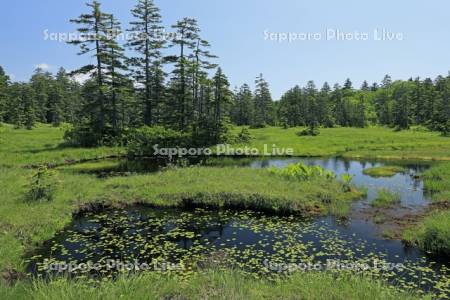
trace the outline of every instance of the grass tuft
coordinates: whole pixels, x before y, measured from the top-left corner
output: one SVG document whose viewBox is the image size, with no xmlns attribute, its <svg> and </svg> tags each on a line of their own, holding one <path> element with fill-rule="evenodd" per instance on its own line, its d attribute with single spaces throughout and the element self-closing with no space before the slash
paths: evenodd
<svg viewBox="0 0 450 300">
<path fill-rule="evenodd" d="M 378 194 L 377 198 L 370 204 L 374 207 L 379 208 L 386 208 L 394 206 L 396 204 L 400 203 L 401 198 L 399 194 L 398 193 L 394 193 L 390 191 L 387 189 L 379 189 Z"/>
<path fill-rule="evenodd" d="M 403 238 L 409 243 L 418 245 L 422 249 L 431 253 L 439 255 L 450 256 L 450 210 L 436 212 L 422 220 L 419 225 L 405 232 Z"/>
</svg>

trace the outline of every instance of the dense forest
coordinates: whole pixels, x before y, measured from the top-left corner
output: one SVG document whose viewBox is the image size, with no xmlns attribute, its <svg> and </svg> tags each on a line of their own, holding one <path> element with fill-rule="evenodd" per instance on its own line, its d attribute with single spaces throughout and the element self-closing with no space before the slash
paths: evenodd
<svg viewBox="0 0 450 300">
<path fill-rule="evenodd" d="M 398 129 L 406 129 L 413 125 L 422 125 L 447 135 L 450 131 L 450 75 L 433 79 L 410 79 L 406 81 L 393 81 L 387 74 L 380 84 L 374 83 L 370 85 L 365 81 L 358 90 L 348 78 L 342 86 L 335 84 L 332 89 L 327 82 L 319 90 L 311 80 L 303 88 L 296 86 L 284 94 L 279 101 L 273 101 L 268 84 L 261 74 L 256 78 L 254 90 L 247 84 L 232 91 L 225 72 L 215 62 L 217 57 L 210 51 L 210 43 L 203 39 L 197 20 L 185 17 L 171 27 L 172 35 L 166 35 L 159 10 L 151 0 L 139 0 L 131 12 L 134 20 L 124 27 L 112 14 L 103 11 L 100 3 L 96 1 L 87 4 L 88 12 L 70 21 L 77 26 L 80 38 L 68 42 L 80 49 L 79 55 L 89 55 L 95 58 L 95 64 L 83 66 L 75 71 L 67 72 L 62 68 L 54 75 L 42 69 L 36 69 L 29 82 L 12 82 L 0 66 L 0 121 L 31 129 L 36 122 L 49 123 L 58 126 L 64 123 L 73 124 L 68 136 L 72 142 L 87 145 L 95 145 L 103 143 L 119 143 L 130 129 L 146 126 L 159 126 L 188 133 L 201 144 L 215 143 L 225 141 L 230 124 L 247 125 L 256 128 L 272 125 L 288 127 L 307 126 L 311 128 L 340 126 L 361 127 L 372 125 L 389 126 Z M 121 44 L 118 38 L 126 32 L 132 32 L 131 38 Z M 82 83 L 76 80 L 78 74 L 88 74 L 90 79 Z"/>
</svg>

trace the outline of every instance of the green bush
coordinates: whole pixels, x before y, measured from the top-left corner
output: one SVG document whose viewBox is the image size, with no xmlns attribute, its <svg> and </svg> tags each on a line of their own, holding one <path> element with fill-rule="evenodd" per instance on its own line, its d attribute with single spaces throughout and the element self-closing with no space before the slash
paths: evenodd
<svg viewBox="0 0 450 300">
<path fill-rule="evenodd" d="M 251 125 L 250 128 L 251 129 L 259 129 L 266 128 L 267 126 L 267 124 L 263 123 L 255 123 Z"/>
<path fill-rule="evenodd" d="M 308 127 L 308 128 L 296 133 L 299 136 L 318 136 L 320 133 L 319 129 L 315 127 Z"/>
<path fill-rule="evenodd" d="M 99 132 L 92 128 L 88 126 L 75 126 L 77 127 L 72 127 L 66 130 L 64 137 L 64 139 L 68 145 L 73 146 L 85 147 L 108 146 L 115 146 L 126 145 L 127 141 L 128 135 L 126 131 L 115 132 L 112 128 L 108 127 L 103 130 L 103 132 Z"/>
<path fill-rule="evenodd" d="M 158 148 L 167 148 L 188 147 L 191 143 L 191 136 L 188 134 L 158 126 L 151 127 L 145 126 L 131 132 L 128 136 L 128 141 L 127 152 L 129 157 L 150 157 L 154 156 L 154 146 L 158 144 Z"/>
<path fill-rule="evenodd" d="M 91 128 L 87 127 L 83 127 L 73 127 L 67 130 L 64 135 L 64 139 L 66 143 L 72 146 L 93 147 L 97 145 L 100 137 L 97 133 L 93 132 Z"/>
<path fill-rule="evenodd" d="M 236 139 L 236 143 L 247 143 L 251 141 L 252 139 L 252 137 L 248 129 L 244 127 L 238 135 Z"/>
<path fill-rule="evenodd" d="M 29 201 L 52 201 L 57 187 L 58 182 L 56 177 L 56 173 L 52 170 L 48 169 L 48 167 L 44 166 L 40 166 L 30 179 L 28 192 L 26 198 Z"/>
</svg>

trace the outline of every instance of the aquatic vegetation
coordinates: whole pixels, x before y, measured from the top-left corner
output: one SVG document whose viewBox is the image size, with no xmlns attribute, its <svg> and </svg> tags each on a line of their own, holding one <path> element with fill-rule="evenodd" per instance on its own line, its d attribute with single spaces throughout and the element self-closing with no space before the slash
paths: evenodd
<svg viewBox="0 0 450 300">
<path fill-rule="evenodd" d="M 434 254 L 450 257 L 450 209 L 445 211 L 438 211 L 425 218 L 418 225 L 404 233 L 404 239 L 410 243 L 418 245 L 421 248 Z"/>
<path fill-rule="evenodd" d="M 215 211 L 202 209 L 188 210 L 157 210 L 138 206 L 128 209 L 108 210 L 98 213 L 87 213 L 74 220 L 72 224 L 30 257 L 28 271 L 42 278 L 67 274 L 76 279 L 89 279 L 116 278 L 122 275 L 150 272 L 182 278 L 188 281 L 211 268 L 223 272 L 233 269 L 237 273 L 257 279 L 265 279 L 276 283 L 296 277 L 295 272 L 301 272 L 303 277 L 318 271 L 327 271 L 320 276 L 330 273 L 344 281 L 356 275 L 369 276 L 373 279 L 392 283 L 398 289 L 420 288 L 422 292 L 430 290 L 436 293 L 448 293 L 445 283 L 449 270 L 445 265 L 431 265 L 424 259 L 409 260 L 387 253 L 378 246 L 367 242 L 363 236 L 346 234 L 332 227 L 328 220 L 301 220 L 293 216 L 271 216 L 251 211 Z M 69 275 L 67 269 L 56 269 L 63 262 L 75 266 L 91 263 L 95 268 L 74 268 Z M 402 262 L 400 267 L 387 267 L 389 263 L 393 264 Z"/>
<path fill-rule="evenodd" d="M 370 202 L 373 207 L 383 208 L 390 207 L 400 202 L 400 195 L 397 193 L 392 192 L 387 189 L 380 189 L 377 197 L 374 201 Z"/>
<path fill-rule="evenodd" d="M 352 187 L 351 185 L 353 180 L 353 176 L 347 173 L 341 175 L 341 179 L 343 183 L 343 185 L 344 191 L 349 192 L 350 192 Z"/>
<path fill-rule="evenodd" d="M 305 181 L 310 180 L 316 178 L 325 178 L 329 180 L 332 180 L 336 178 L 336 175 L 331 171 L 325 169 L 319 166 L 308 166 L 302 163 L 295 163 L 297 164 L 292 164 L 282 169 L 278 168 L 270 168 L 269 171 L 270 173 L 283 176 L 289 178 L 294 178 L 301 181 Z"/>
<path fill-rule="evenodd" d="M 450 257 L 450 210 L 447 208 L 450 201 L 450 163 L 444 163 L 433 166 L 423 174 L 425 191 L 431 192 L 432 200 L 439 204 L 432 213 L 419 222 L 419 224 L 404 232 L 403 239 L 407 242 L 418 246 L 422 249 L 430 253 Z"/>
<path fill-rule="evenodd" d="M 442 163 L 442 164 L 431 166 L 433 167 L 423 173 L 424 183 L 424 189 L 432 194 L 432 199 L 438 202 L 450 202 L 450 163 Z"/>
<path fill-rule="evenodd" d="M 405 168 L 398 166 L 384 166 L 382 167 L 377 167 L 365 169 L 363 172 L 366 175 L 374 177 L 391 177 L 398 173 L 403 172 Z"/>
</svg>

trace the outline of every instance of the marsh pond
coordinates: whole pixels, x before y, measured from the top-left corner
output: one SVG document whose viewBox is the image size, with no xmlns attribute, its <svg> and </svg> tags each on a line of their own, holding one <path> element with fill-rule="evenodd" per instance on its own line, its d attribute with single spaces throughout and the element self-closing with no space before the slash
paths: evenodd
<svg viewBox="0 0 450 300">
<path fill-rule="evenodd" d="M 401 220 L 414 219 L 415 215 L 426 212 L 431 203 L 430 197 L 425 191 L 419 174 L 430 167 L 428 163 L 400 162 L 402 171 L 387 177 L 372 177 L 365 174 L 364 170 L 385 165 L 383 161 L 360 161 L 335 158 L 280 158 L 272 159 L 253 158 L 249 159 L 216 159 L 207 161 L 204 165 L 245 167 L 252 168 L 284 167 L 290 164 L 301 162 L 309 166 L 320 166 L 337 174 L 352 174 L 355 186 L 367 188 L 367 196 L 353 203 L 347 218 L 340 218 L 329 215 L 313 218 L 303 218 L 293 215 L 274 215 L 251 211 L 215 210 L 206 208 L 174 209 L 162 209 L 141 205 L 84 212 L 75 216 L 71 224 L 28 257 L 28 272 L 34 276 L 56 275 L 69 271 L 74 277 L 87 277 L 93 280 L 106 277 L 114 278 L 117 274 L 147 270 L 162 272 L 171 271 L 181 276 L 186 276 L 200 268 L 234 268 L 258 278 L 277 279 L 295 271 L 320 271 L 362 273 L 384 280 L 404 289 L 417 288 L 425 292 L 430 291 L 441 295 L 448 295 L 449 287 L 450 264 L 445 258 L 429 254 L 388 235 L 402 225 Z M 128 174 L 157 171 L 161 166 L 154 163 L 114 161 L 105 169 L 96 169 L 98 176 L 122 176 Z M 381 209 L 372 206 L 380 190 L 388 190 L 399 195 L 399 202 L 393 207 Z"/>
</svg>

